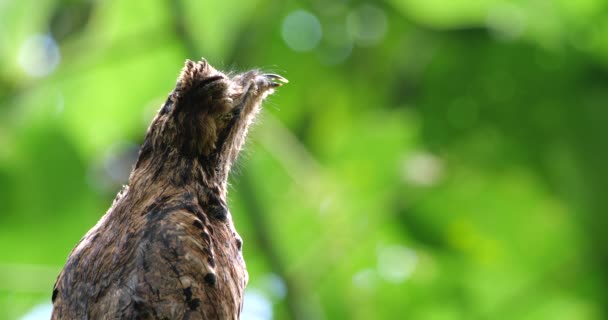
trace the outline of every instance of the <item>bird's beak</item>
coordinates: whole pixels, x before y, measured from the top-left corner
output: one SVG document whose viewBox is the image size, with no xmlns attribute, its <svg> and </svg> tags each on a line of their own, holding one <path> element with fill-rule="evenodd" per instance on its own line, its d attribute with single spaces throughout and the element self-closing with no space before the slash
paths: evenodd
<svg viewBox="0 0 608 320">
<path fill-rule="evenodd" d="M 271 87 L 278 87 L 285 83 L 286 83 L 290 82 L 285 78 L 279 75 L 275 74 L 264 74 L 263 76 L 267 78 L 271 84 Z"/>
</svg>

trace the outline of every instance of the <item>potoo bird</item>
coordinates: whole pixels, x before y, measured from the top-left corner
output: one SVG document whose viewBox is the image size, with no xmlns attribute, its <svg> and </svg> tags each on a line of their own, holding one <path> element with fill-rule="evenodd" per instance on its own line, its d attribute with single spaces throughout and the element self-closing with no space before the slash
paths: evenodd
<svg viewBox="0 0 608 320">
<path fill-rule="evenodd" d="M 111 207 L 95 226 L 83 237 L 70 254 L 64 267 L 59 275 L 52 292 L 53 310 L 52 319 L 238 319 L 242 308 L 243 294 L 248 278 L 242 254 L 242 240 L 236 231 L 226 202 L 227 180 L 231 168 L 244 143 L 248 129 L 258 112 L 265 97 L 283 82 L 287 82 L 283 77 L 254 70 L 233 76 L 229 76 L 215 69 L 204 60 L 197 62 L 187 60 L 176 85 L 150 125 L 127 185 L 116 197 Z"/>
</svg>

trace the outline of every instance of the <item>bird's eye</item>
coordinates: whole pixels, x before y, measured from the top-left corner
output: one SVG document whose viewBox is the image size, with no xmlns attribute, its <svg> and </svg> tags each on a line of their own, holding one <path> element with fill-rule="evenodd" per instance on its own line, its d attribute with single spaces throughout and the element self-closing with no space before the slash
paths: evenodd
<svg viewBox="0 0 608 320">
<path fill-rule="evenodd" d="M 218 80 L 220 80 L 224 78 L 223 76 L 219 75 L 215 76 L 209 77 L 200 82 L 198 85 L 199 88 L 204 88 L 208 85 Z"/>
</svg>

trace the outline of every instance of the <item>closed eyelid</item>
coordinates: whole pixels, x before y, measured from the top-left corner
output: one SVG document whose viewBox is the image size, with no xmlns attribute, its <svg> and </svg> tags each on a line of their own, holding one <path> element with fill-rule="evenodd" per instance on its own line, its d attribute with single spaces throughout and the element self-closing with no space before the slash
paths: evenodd
<svg viewBox="0 0 608 320">
<path fill-rule="evenodd" d="M 224 79 L 224 76 L 220 75 L 216 75 L 216 76 L 209 77 L 201 81 L 197 86 L 200 89 L 202 89 L 215 82 L 219 80 Z"/>
</svg>

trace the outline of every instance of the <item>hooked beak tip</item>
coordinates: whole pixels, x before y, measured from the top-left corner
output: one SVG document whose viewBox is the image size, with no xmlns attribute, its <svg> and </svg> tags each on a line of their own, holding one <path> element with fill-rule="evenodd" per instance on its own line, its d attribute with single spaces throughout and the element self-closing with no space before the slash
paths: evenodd
<svg viewBox="0 0 608 320">
<path fill-rule="evenodd" d="M 272 87 L 278 87 L 284 84 L 289 82 L 287 79 L 279 75 L 275 74 L 264 74 L 263 76 L 267 78 L 272 84 Z"/>
</svg>

